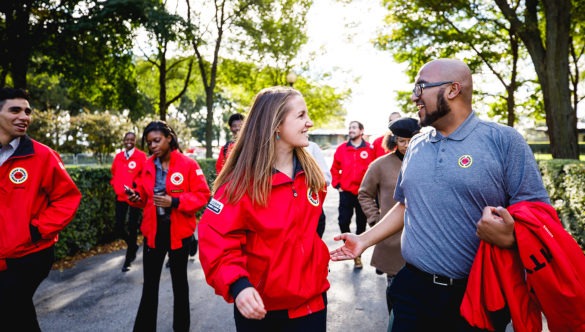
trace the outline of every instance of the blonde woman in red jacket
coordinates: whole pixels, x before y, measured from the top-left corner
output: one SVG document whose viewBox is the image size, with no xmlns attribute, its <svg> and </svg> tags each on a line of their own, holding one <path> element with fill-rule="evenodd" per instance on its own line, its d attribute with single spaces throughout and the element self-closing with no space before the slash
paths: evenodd
<svg viewBox="0 0 585 332">
<path fill-rule="evenodd" d="M 322 210 L 326 186 L 322 171 L 304 147 L 308 146 L 308 130 L 313 126 L 304 99 L 298 91 L 287 87 L 274 87 L 263 90 L 257 95 L 234 148 L 214 185 L 215 194 L 204 213 L 199 226 L 200 259 L 208 282 L 227 302 L 235 302 L 234 314 L 237 331 L 326 331 L 326 292 L 330 286 L 327 280 L 329 256 L 327 247 L 315 230 Z"/>
<path fill-rule="evenodd" d="M 129 200 L 143 209 L 143 220 L 141 226 L 141 231 L 145 238 L 143 257 L 144 279 L 142 295 L 133 331 L 156 331 L 159 283 L 161 272 L 165 257 L 168 253 L 174 300 L 173 309 L 173 331 L 189 331 L 190 322 L 189 291 L 187 277 L 187 265 L 190 245 L 196 225 L 195 213 L 209 201 L 210 191 L 203 173 L 196 161 L 182 154 L 174 130 L 163 121 L 152 121 L 145 129 L 142 136 L 143 145 L 146 144 L 152 156 L 147 160 L 140 174 L 136 179 L 136 188 L 129 190 Z"/>
</svg>

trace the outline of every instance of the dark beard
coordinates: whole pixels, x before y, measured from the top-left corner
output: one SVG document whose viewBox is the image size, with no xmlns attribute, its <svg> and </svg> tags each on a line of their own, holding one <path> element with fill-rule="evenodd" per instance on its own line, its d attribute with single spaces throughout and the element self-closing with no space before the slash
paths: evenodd
<svg viewBox="0 0 585 332">
<path fill-rule="evenodd" d="M 437 110 L 431 113 L 426 113 L 424 119 L 420 119 L 419 123 L 421 127 L 433 125 L 432 124 L 436 121 L 443 117 L 451 112 L 451 110 L 445 99 L 443 95 L 446 88 L 441 88 L 437 96 Z"/>
</svg>

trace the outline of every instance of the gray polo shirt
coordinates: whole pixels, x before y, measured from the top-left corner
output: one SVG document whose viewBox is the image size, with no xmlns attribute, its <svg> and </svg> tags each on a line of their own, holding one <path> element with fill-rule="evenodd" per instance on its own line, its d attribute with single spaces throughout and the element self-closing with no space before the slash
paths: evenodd
<svg viewBox="0 0 585 332">
<path fill-rule="evenodd" d="M 541 175 L 531 150 L 521 135 L 514 128 L 480 120 L 473 111 L 462 125 L 447 138 L 435 130 L 417 135 L 411 141 L 400 172 L 394 196 L 395 200 L 404 203 L 406 207 L 402 240 L 402 254 L 406 261 L 425 271 L 454 278 L 462 278 L 468 275 L 480 241 L 476 235 L 476 224 L 480 219 L 485 206 L 506 206 L 521 201 L 550 201 L 542 182 Z"/>
</svg>

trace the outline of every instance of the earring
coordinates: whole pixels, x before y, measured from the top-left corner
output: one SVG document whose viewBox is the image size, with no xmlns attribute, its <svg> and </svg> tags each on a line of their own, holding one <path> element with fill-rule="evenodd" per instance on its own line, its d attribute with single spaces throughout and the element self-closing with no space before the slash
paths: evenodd
<svg viewBox="0 0 585 332">
<path fill-rule="evenodd" d="M 276 134 L 276 140 L 280 140 L 280 137 L 278 131 Z"/>
</svg>

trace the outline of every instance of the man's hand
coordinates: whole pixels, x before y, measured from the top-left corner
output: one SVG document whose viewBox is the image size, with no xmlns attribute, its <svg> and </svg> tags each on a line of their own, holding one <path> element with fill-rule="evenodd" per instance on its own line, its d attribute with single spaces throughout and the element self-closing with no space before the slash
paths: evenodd
<svg viewBox="0 0 585 332">
<path fill-rule="evenodd" d="M 367 248 L 361 242 L 359 237 L 355 234 L 351 233 L 344 233 L 334 237 L 335 242 L 336 241 L 342 240 L 346 243 L 342 246 L 329 252 L 330 254 L 331 260 L 336 261 L 346 260 L 353 259 L 361 255 L 361 253 Z"/>
<path fill-rule="evenodd" d="M 477 224 L 477 235 L 480 239 L 485 241 L 498 247 L 508 249 L 513 248 L 516 243 L 514 232 L 514 220 L 508 211 L 508 210 L 500 206 L 496 207 L 488 206 L 484 208 L 482 217 Z"/>
<path fill-rule="evenodd" d="M 255 288 L 251 287 L 247 287 L 240 292 L 236 298 L 235 303 L 240 313 L 245 317 L 249 319 L 257 319 L 259 320 L 264 318 L 267 312 L 264 307 L 263 302 L 259 294 Z"/>
</svg>

